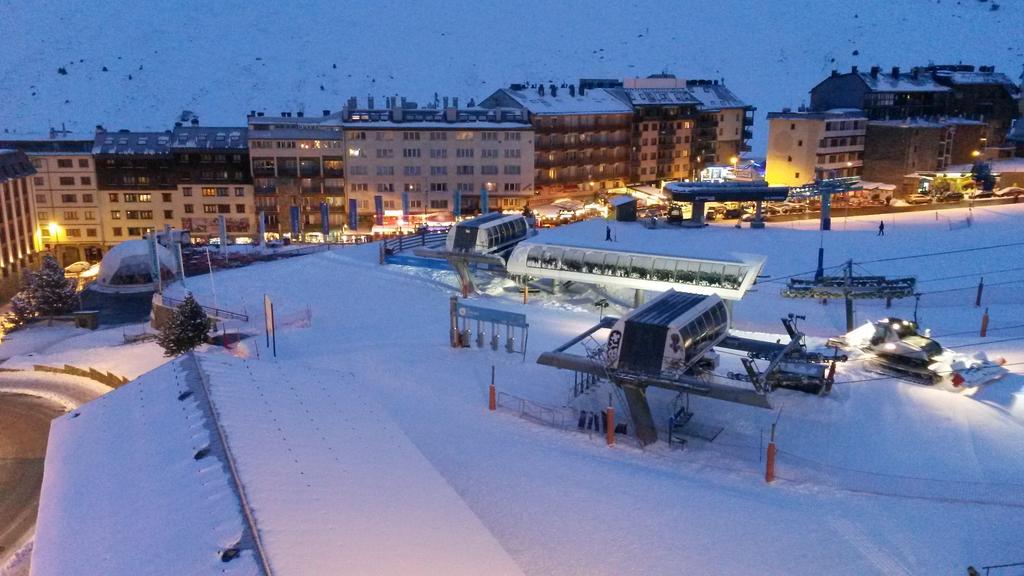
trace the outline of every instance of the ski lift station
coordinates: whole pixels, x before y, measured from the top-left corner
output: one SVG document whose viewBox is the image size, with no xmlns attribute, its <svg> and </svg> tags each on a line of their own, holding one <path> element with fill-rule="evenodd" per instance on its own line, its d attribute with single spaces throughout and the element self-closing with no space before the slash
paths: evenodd
<svg viewBox="0 0 1024 576">
<path fill-rule="evenodd" d="M 687 257 L 529 242 L 521 242 L 513 250 L 506 264 L 508 275 L 535 278 L 547 278 L 559 282 L 571 282 L 607 286 L 613 286 L 660 293 L 672 289 L 693 294 L 716 295 L 726 300 L 739 300 L 750 289 L 764 265 L 763 258 L 749 257 L 744 260 L 712 260 Z"/>
<path fill-rule="evenodd" d="M 674 182 L 666 184 L 664 188 L 666 199 L 675 202 L 692 204 L 692 217 L 683 224 L 690 226 L 704 226 L 705 204 L 709 202 L 755 202 L 755 219 L 751 223 L 752 228 L 763 228 L 763 201 L 786 201 L 790 191 L 789 187 L 773 187 L 761 180 L 751 182 Z"/>
</svg>

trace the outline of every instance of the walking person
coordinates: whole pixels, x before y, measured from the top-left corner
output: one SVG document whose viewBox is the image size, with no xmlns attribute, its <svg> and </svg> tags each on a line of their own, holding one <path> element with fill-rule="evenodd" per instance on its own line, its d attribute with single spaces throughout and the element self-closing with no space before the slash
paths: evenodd
<svg viewBox="0 0 1024 576">
<path fill-rule="evenodd" d="M 606 236 L 605 240 L 608 241 L 612 241 L 612 232 L 610 226 L 606 225 Z"/>
<path fill-rule="evenodd" d="M 880 224 L 879 224 L 877 236 L 884 236 L 885 234 L 885 228 L 884 221 L 880 221 Z"/>
</svg>

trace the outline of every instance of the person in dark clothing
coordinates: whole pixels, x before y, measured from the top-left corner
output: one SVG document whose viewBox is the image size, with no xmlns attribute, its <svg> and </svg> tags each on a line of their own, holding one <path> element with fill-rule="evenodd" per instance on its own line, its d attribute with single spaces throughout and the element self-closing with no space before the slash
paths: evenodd
<svg viewBox="0 0 1024 576">
<path fill-rule="evenodd" d="M 878 229 L 878 236 L 883 236 L 885 235 L 885 231 L 884 221 L 880 221 L 880 223 Z"/>
<path fill-rule="evenodd" d="M 606 226 L 606 241 L 612 241 L 612 232 L 610 226 Z"/>
</svg>

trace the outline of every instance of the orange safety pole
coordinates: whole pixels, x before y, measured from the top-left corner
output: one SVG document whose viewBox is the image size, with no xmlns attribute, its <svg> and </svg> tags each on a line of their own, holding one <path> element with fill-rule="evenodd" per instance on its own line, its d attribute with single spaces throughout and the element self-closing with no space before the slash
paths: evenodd
<svg viewBox="0 0 1024 576">
<path fill-rule="evenodd" d="M 986 337 L 989 320 L 988 308 L 986 308 L 984 313 L 982 317 L 980 332 L 980 337 Z"/>
<path fill-rule="evenodd" d="M 496 411 L 496 389 L 494 381 L 495 368 L 492 364 L 491 382 L 489 388 L 489 411 Z"/>
<path fill-rule="evenodd" d="M 524 283 L 523 294 L 523 303 L 525 306 L 528 302 L 528 283 Z"/>
<path fill-rule="evenodd" d="M 608 446 L 614 446 L 615 442 L 615 411 L 613 406 L 609 405 L 606 412 L 606 442 Z"/>
<path fill-rule="evenodd" d="M 772 426 L 771 440 L 767 448 L 767 458 L 765 476 L 766 483 L 770 483 L 774 481 L 775 477 L 775 461 L 777 452 L 777 448 L 775 442 L 775 423 Z"/>
</svg>

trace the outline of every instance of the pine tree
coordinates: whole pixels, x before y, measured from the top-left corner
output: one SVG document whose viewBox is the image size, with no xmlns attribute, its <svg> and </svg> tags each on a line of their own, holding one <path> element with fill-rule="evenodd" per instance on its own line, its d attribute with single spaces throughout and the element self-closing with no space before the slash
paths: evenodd
<svg viewBox="0 0 1024 576">
<path fill-rule="evenodd" d="M 78 301 L 76 290 L 76 281 L 66 278 L 64 270 L 53 255 L 47 254 L 43 260 L 42 266 L 39 271 L 32 274 L 32 281 L 28 290 L 35 313 L 41 316 L 53 316 L 67 313 L 74 310 Z"/>
<path fill-rule="evenodd" d="M 158 343 L 165 351 L 165 356 L 172 357 L 191 350 L 202 344 L 206 341 L 210 327 L 208 318 L 205 312 L 193 297 L 190 292 L 173 313 L 170 319 L 158 336 Z"/>
</svg>

